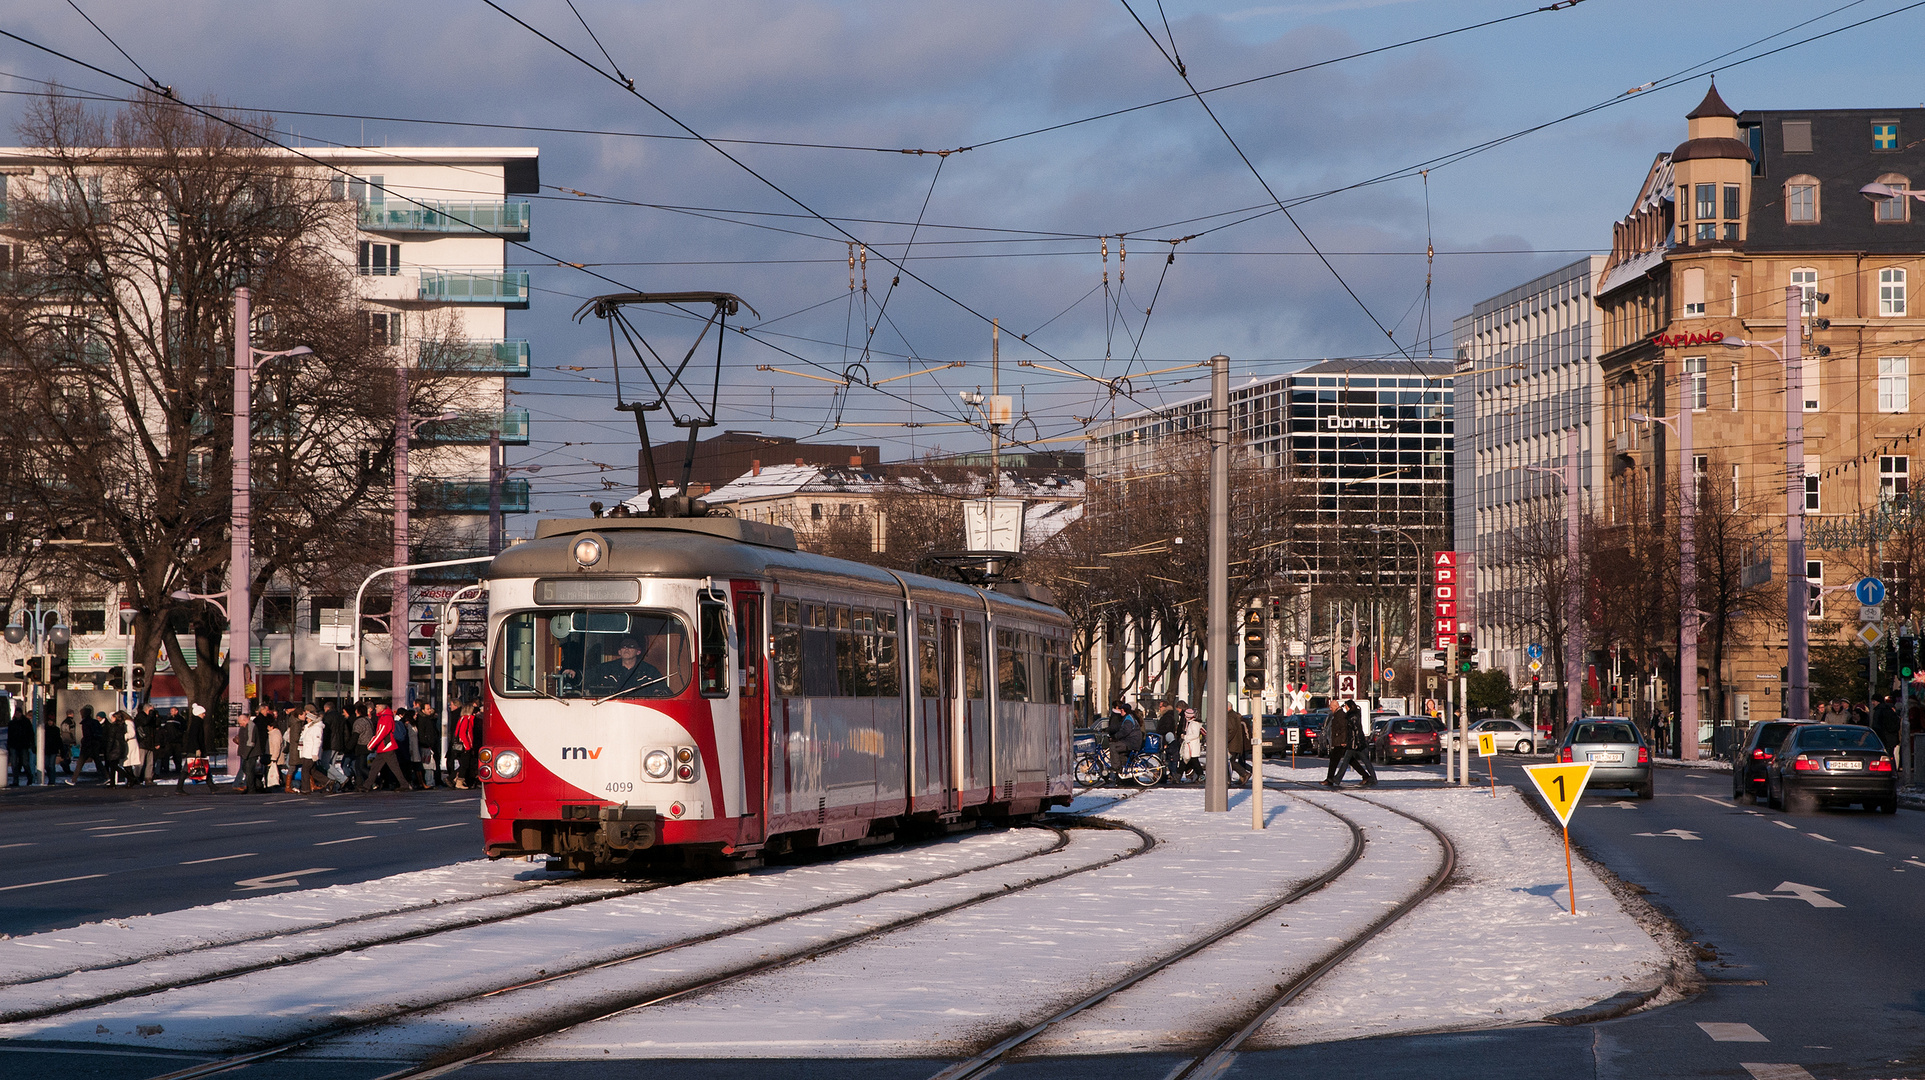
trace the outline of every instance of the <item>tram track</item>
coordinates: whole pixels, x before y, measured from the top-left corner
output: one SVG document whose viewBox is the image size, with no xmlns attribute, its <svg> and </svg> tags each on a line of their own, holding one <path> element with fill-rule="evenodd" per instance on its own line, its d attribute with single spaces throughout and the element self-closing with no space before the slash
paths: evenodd
<svg viewBox="0 0 1925 1080">
<path fill-rule="evenodd" d="M 1072 828 L 1041 825 L 1057 835 L 1052 845 L 1017 857 L 969 867 L 840 898 L 560 970 L 543 970 L 535 978 L 393 1008 L 376 1017 L 343 1018 L 278 1042 L 164 1074 L 153 1080 L 188 1080 L 215 1075 L 417 1018 L 435 1011 L 553 985 L 609 971 L 625 965 L 747 935 L 759 930 L 848 908 L 895 894 L 955 881 L 973 874 L 989 874 L 1063 852 L 1071 843 Z M 495 1031 L 488 1037 L 400 1071 L 394 1076 L 411 1076 L 491 1056 L 503 1049 L 563 1028 L 643 1006 L 662 1003 L 794 964 L 802 963 L 856 944 L 1001 897 L 1141 855 L 1155 847 L 1156 838 L 1132 826 L 1082 821 L 1072 827 L 1093 830 L 1121 830 L 1136 834 L 1134 849 L 1013 884 L 994 885 L 958 900 L 879 923 L 869 923 L 801 949 L 761 958 L 640 994 L 594 996 L 542 1014 L 538 1020 L 508 1031 Z"/>
<path fill-rule="evenodd" d="M 955 1063 L 935 1074 L 930 1080 L 974 1080 L 1000 1067 L 1022 1048 L 1083 1013 L 1235 936 L 1268 916 L 1332 885 L 1361 861 L 1366 841 L 1363 828 L 1353 819 L 1314 800 L 1293 796 L 1306 804 L 1334 815 L 1351 830 L 1354 845 L 1343 860 L 1322 874 L 1290 890 L 1287 894 L 1169 955 L 1098 990 L 1034 1024 L 999 1041 L 974 1056 Z M 1168 1080 L 1203 1080 L 1221 1075 L 1235 1058 L 1236 1051 L 1275 1015 L 1357 951 L 1432 896 L 1448 881 L 1456 866 L 1455 848 L 1444 834 L 1429 823 L 1376 801 L 1348 796 L 1419 824 L 1435 838 L 1441 847 L 1438 866 L 1413 893 L 1356 934 L 1312 962 L 1305 970 L 1278 986 L 1265 1002 L 1219 1036 L 1208 1048 L 1169 1074 Z"/>
</svg>

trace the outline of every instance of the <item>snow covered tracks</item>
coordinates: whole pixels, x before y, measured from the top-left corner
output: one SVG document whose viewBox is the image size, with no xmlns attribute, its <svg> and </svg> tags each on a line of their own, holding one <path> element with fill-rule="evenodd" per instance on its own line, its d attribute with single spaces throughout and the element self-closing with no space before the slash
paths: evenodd
<svg viewBox="0 0 1925 1080">
<path fill-rule="evenodd" d="M 1350 833 L 1350 847 L 1335 864 L 1281 896 L 936 1074 L 933 1080 L 965 1080 L 984 1075 L 1007 1060 L 1042 1056 L 1182 1051 L 1193 1056 L 1171 1074 L 1172 1080 L 1217 1076 L 1227 1067 L 1238 1047 L 1326 973 L 1440 889 L 1456 868 L 1456 851 L 1447 836 L 1424 821 L 1369 800 L 1295 796 L 1299 800 L 1340 820 Z M 1385 911 L 1385 883 L 1410 888 Z M 1281 911 L 1287 921 L 1269 921 Z"/>
<path fill-rule="evenodd" d="M 149 1052 L 223 1056 L 166 1075 L 179 1079 L 212 1075 L 280 1054 L 374 1058 L 414 1063 L 402 1074 L 472 1057 L 586 1020 L 678 997 L 833 952 L 865 939 L 1140 854 L 1155 842 L 1141 830 L 1093 829 L 1071 832 L 1055 827 L 980 833 L 822 864 L 674 885 L 354 947 L 146 993 L 136 990 L 103 1004 L 80 1001 L 34 1019 L 0 1025 L 0 1039 L 69 1048 L 138 1046 Z"/>
</svg>

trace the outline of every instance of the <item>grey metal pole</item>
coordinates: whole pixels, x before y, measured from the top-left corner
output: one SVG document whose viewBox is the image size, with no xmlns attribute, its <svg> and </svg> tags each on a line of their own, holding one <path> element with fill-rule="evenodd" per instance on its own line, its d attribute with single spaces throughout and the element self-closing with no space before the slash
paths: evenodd
<svg viewBox="0 0 1925 1080">
<path fill-rule="evenodd" d="M 1565 719 L 1567 726 L 1582 715 L 1582 651 L 1584 636 L 1580 620 L 1582 577 L 1579 549 L 1579 529 L 1581 508 L 1580 469 L 1580 432 L 1574 425 L 1566 434 L 1565 461 L 1563 477 L 1566 503 L 1566 571 L 1564 674 L 1565 688 Z"/>
<path fill-rule="evenodd" d="M 1680 514 L 1680 670 L 1679 715 L 1681 731 L 1678 752 L 1683 760 L 1696 760 L 1702 755 L 1699 740 L 1700 721 L 1697 687 L 1698 651 L 1698 613 L 1695 602 L 1695 508 L 1697 494 L 1692 419 L 1695 400 L 1692 388 L 1686 382 L 1681 388 L 1678 428 L 1680 439 Z"/>
<path fill-rule="evenodd" d="M 489 449 L 489 501 L 488 512 L 489 518 L 488 551 L 490 555 L 499 554 L 503 546 L 503 521 L 501 507 L 501 491 L 503 480 L 503 451 L 500 434 L 500 424 L 491 427 Z"/>
<path fill-rule="evenodd" d="M 391 645 L 391 707 L 397 711 L 406 706 L 410 674 L 408 620 L 410 581 L 406 566 L 410 563 L 409 546 L 409 463 L 410 417 L 407 367 L 403 364 L 396 364 L 396 443 L 394 459 L 394 493 L 393 558 L 395 567 L 404 567 L 396 573 L 391 600 L 389 626 Z"/>
<path fill-rule="evenodd" d="M 245 667 L 249 660 L 251 612 L 251 391 L 252 363 L 250 289 L 239 286 L 234 295 L 234 346 L 233 413 L 230 531 L 230 575 L 228 595 L 229 642 L 227 771 L 231 777 L 240 775 L 239 733 L 246 714 Z"/>
<path fill-rule="evenodd" d="M 1229 446 L 1228 381 L 1229 357 L 1220 353 L 1211 357 L 1210 471 L 1208 561 L 1208 658 L 1206 682 L 1206 719 L 1209 743 L 1206 765 L 1205 812 L 1228 812 L 1227 728 L 1233 722 L 1228 705 L 1228 677 L 1232 666 L 1228 579 L 1228 490 Z M 1261 777 L 1253 777 L 1253 785 L 1260 787 Z"/>
<path fill-rule="evenodd" d="M 1802 721 L 1810 718 L 1808 679 L 1808 620 L 1810 589 L 1806 569 L 1804 533 L 1805 492 L 1804 407 L 1801 322 L 1803 298 L 1802 286 L 1790 285 L 1785 292 L 1786 445 L 1787 625 L 1787 688 L 1785 717 Z"/>
</svg>

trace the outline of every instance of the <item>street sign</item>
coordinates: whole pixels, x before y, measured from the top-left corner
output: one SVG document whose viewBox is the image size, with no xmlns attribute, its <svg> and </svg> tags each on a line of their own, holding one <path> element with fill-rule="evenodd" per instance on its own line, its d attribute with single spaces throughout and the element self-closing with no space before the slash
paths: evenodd
<svg viewBox="0 0 1925 1080">
<path fill-rule="evenodd" d="M 1486 731 L 1477 733 L 1477 752 L 1480 757 L 1492 757 L 1497 754 L 1496 737 L 1493 732 Z"/>
<path fill-rule="evenodd" d="M 1337 696 L 1343 700 L 1356 700 L 1358 696 L 1358 674 L 1353 672 L 1345 672 L 1336 674 L 1336 688 Z"/>
<path fill-rule="evenodd" d="M 1529 670 L 1536 673 L 1542 669 L 1542 660 L 1534 659 L 1529 662 Z"/>
<path fill-rule="evenodd" d="M 1876 623 L 1867 623 L 1861 627 L 1855 636 L 1868 648 L 1874 647 L 1886 636 Z"/>
<path fill-rule="evenodd" d="M 1393 680 L 1395 676 L 1394 672 L 1391 668 L 1385 667 L 1382 672 L 1382 676 L 1383 680 L 1388 681 Z"/>
<path fill-rule="evenodd" d="M 1567 826 L 1594 766 L 1587 762 L 1583 764 L 1547 764 L 1526 766 L 1525 771 L 1562 825 Z"/>
<path fill-rule="evenodd" d="M 1859 609 L 1859 619 L 1861 623 L 1874 623 L 1882 621 L 1882 605 L 1861 605 Z"/>
<path fill-rule="evenodd" d="M 1528 656 L 1533 660 L 1541 660 L 1543 653 L 1543 648 L 1541 644 L 1534 643 L 1528 646 L 1527 651 Z"/>
<path fill-rule="evenodd" d="M 1301 728 L 1297 726 L 1292 726 L 1287 729 L 1287 741 L 1290 746 L 1294 747 L 1298 746 L 1300 742 Z"/>
<path fill-rule="evenodd" d="M 1886 591 L 1884 582 L 1879 578 L 1867 576 L 1860 579 L 1854 586 L 1854 592 L 1861 604 L 1870 605 L 1878 605 L 1883 603 Z"/>
</svg>

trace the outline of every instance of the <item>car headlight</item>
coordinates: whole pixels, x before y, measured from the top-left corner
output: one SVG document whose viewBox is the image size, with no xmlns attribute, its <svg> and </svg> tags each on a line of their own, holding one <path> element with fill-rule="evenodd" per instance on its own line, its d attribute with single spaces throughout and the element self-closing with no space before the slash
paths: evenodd
<svg viewBox="0 0 1925 1080">
<path fill-rule="evenodd" d="M 523 761 L 521 755 L 513 750 L 502 750 L 496 755 L 494 763 L 494 771 L 501 779 L 508 780 L 516 778 L 522 770 Z"/>
<path fill-rule="evenodd" d="M 647 777 L 654 780 L 661 780 L 667 778 L 672 768 L 672 760 L 670 754 L 664 750 L 657 749 L 648 752 L 643 758 L 643 768 Z"/>
</svg>

